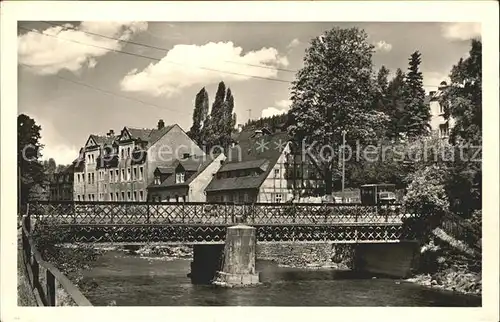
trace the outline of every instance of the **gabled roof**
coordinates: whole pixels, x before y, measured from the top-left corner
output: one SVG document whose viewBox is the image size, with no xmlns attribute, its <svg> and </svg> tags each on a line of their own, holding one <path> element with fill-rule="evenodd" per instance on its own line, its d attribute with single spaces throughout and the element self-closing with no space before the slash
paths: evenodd
<svg viewBox="0 0 500 322">
<path fill-rule="evenodd" d="M 164 127 L 160 129 L 148 129 L 142 128 L 124 127 L 118 139 L 120 140 L 124 134 L 129 135 L 132 140 L 138 140 L 143 141 L 148 143 L 148 147 L 152 145 L 173 128 L 176 124 L 170 125 Z"/>
<path fill-rule="evenodd" d="M 259 188 L 266 178 L 278 160 L 284 149 L 288 145 L 289 137 L 286 132 L 281 132 L 271 133 L 265 130 L 260 135 L 253 129 L 249 129 L 241 132 L 236 139 L 238 143 L 228 151 L 228 156 L 224 165 L 220 170 L 225 171 L 244 169 L 262 168 L 264 171 L 260 174 L 249 176 L 230 178 L 214 178 L 207 187 L 205 191 L 214 191 Z M 267 161 L 267 168 L 263 167 Z"/>
<path fill-rule="evenodd" d="M 154 170 L 166 175 L 168 177 L 158 185 L 154 184 L 149 185 L 148 188 L 164 188 L 186 186 L 188 185 L 213 162 L 216 158 L 211 158 L 208 156 L 204 157 L 191 158 L 184 160 L 177 160 L 173 161 L 170 165 L 158 167 Z M 188 176 L 184 183 L 175 183 L 175 175 L 173 175 L 178 167 L 183 168 Z"/>
<path fill-rule="evenodd" d="M 268 160 L 266 159 L 262 159 L 258 160 L 252 160 L 240 162 L 234 162 L 225 164 L 220 168 L 219 172 L 224 172 L 237 170 L 252 169 L 256 169 L 261 168 L 264 164 L 268 162 Z"/>
</svg>

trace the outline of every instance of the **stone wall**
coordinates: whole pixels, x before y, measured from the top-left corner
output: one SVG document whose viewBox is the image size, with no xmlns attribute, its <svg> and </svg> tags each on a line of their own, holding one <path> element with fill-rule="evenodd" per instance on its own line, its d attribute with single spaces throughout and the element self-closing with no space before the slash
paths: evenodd
<svg viewBox="0 0 500 322">
<path fill-rule="evenodd" d="M 346 244 L 333 244 L 329 243 L 319 244 L 267 244 L 261 244 L 257 243 L 256 253 L 257 259 L 266 260 L 272 260 L 283 266 L 300 267 L 332 267 L 342 269 L 346 269 L 351 268 L 353 256 L 353 249 L 352 245 Z"/>
</svg>

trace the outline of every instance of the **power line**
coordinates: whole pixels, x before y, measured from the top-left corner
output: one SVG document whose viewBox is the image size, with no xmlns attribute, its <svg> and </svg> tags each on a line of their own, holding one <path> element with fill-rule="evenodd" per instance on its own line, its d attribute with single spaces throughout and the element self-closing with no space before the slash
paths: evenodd
<svg viewBox="0 0 500 322">
<path fill-rule="evenodd" d="M 182 112 L 171 109 L 164 107 L 163 107 L 150 103 L 137 99 L 126 96 L 110 91 L 103 89 L 84 83 L 69 79 L 59 75 L 56 74 L 52 76 L 54 76 L 60 79 L 71 83 L 89 88 L 106 94 L 126 99 L 140 103 L 146 105 L 152 106 L 157 108 L 169 110 L 180 114 L 188 114 Z M 23 66 L 34 69 L 37 67 L 29 65 L 21 63 L 19 64 Z"/>
<path fill-rule="evenodd" d="M 160 50 L 166 52 L 170 51 L 165 48 L 147 44 L 145 44 L 128 40 L 125 40 L 107 36 L 101 34 L 80 30 L 78 30 L 79 32 L 108 39 L 113 40 L 144 47 L 152 49 Z M 254 64 L 224 60 L 224 62 L 255 67 L 260 68 L 275 70 L 286 72 L 295 73 L 298 71 L 296 70 L 287 69 L 281 68 Z M 56 27 L 63 27 L 65 26 L 58 25 L 50 22 L 44 21 L 40 22 Z M 76 31 L 76 29 L 66 28 L 66 30 L 70 29 Z"/>
<path fill-rule="evenodd" d="M 285 80 L 252 75 L 241 73 L 226 71 L 205 67 L 185 64 L 177 62 L 169 61 L 162 59 L 134 53 L 113 49 L 76 41 L 74 40 L 62 38 L 56 36 L 43 33 L 37 30 L 34 30 L 19 26 L 20 29 L 30 32 L 35 32 L 42 35 L 76 43 L 82 45 L 103 49 L 113 52 L 125 54 L 138 57 L 156 61 L 163 61 L 167 63 L 202 69 L 214 72 L 218 72 L 257 79 L 287 83 L 292 83 L 292 81 Z M 127 43 L 168 52 L 168 50 L 164 48 L 120 39 L 107 36 L 95 33 L 79 30 L 81 32 L 91 35 L 102 37 L 108 39 Z M 231 63 L 275 70 L 290 72 L 296 72 L 298 71 L 273 67 L 230 61 L 224 61 Z M 44 21 L 40 22 L 53 26 L 65 27 L 59 25 Z M 439 87 L 439 85 L 422 84 L 423 87 Z"/>
<path fill-rule="evenodd" d="M 286 83 L 291 83 L 291 81 L 284 80 L 280 79 L 276 79 L 259 76 L 245 74 L 241 73 L 225 71 L 204 67 L 200 66 L 188 65 L 176 62 L 164 60 L 162 59 L 134 53 L 108 48 L 81 42 L 69 39 L 62 38 L 57 36 L 43 33 L 37 30 L 32 30 L 20 26 L 19 29 L 21 29 L 30 32 L 34 32 L 44 36 L 51 37 L 62 40 L 76 43 L 82 45 L 103 49 L 107 50 L 112 52 L 125 54 L 138 57 L 156 61 L 161 61 L 172 64 L 202 69 L 210 71 L 235 75 L 264 80 Z"/>
</svg>

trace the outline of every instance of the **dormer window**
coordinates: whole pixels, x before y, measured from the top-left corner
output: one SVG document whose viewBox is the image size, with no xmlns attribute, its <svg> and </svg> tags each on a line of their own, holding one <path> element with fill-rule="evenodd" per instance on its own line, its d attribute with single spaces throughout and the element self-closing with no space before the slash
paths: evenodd
<svg viewBox="0 0 500 322">
<path fill-rule="evenodd" d="M 183 172 L 179 172 L 177 173 L 176 174 L 176 183 L 184 183 L 185 181 L 185 173 Z"/>
<path fill-rule="evenodd" d="M 156 185 L 160 185 L 161 184 L 161 180 L 160 176 L 155 176 L 154 180 L 154 184 Z"/>
</svg>

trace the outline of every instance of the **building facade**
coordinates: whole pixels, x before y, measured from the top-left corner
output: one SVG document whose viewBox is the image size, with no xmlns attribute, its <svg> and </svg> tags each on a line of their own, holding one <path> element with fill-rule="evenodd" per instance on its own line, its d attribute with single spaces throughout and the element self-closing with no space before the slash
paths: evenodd
<svg viewBox="0 0 500 322">
<path fill-rule="evenodd" d="M 148 186 L 148 196 L 150 201 L 157 202 L 206 202 L 206 197 L 205 190 L 206 188 L 222 165 L 225 158 L 225 154 L 220 154 L 214 157 L 208 156 L 197 157 L 195 156 L 179 160 L 176 160 L 167 166 L 157 167 L 154 173 L 154 182 Z"/>
<path fill-rule="evenodd" d="M 207 201 L 212 202 L 247 203 L 259 202 L 266 203 L 279 203 L 297 200 L 302 196 L 319 194 L 324 187 L 324 182 L 307 156 L 302 156 L 299 150 L 293 148 L 287 134 L 279 130 L 273 133 L 265 129 L 257 130 L 242 131 L 235 140 L 236 144 L 230 149 L 226 160 L 206 189 Z"/>
<path fill-rule="evenodd" d="M 90 135 L 84 147 L 80 152 L 80 156 L 74 163 L 75 167 L 74 180 L 74 200 L 79 201 L 147 201 L 147 187 L 154 181 L 154 171 L 157 167 L 173 161 L 185 155 L 203 155 L 203 151 L 197 146 L 177 124 L 166 126 L 161 119 L 156 129 L 145 129 L 126 127 L 116 136 L 112 130 L 105 136 Z"/>
<path fill-rule="evenodd" d="M 442 81 L 437 91 L 431 91 L 428 96 L 428 103 L 430 111 L 431 117 L 430 122 L 430 126 L 432 134 L 436 135 L 441 138 L 446 139 L 449 137 L 451 128 L 454 126 L 454 122 L 453 118 L 446 119 L 444 116 L 445 113 L 443 104 L 439 103 L 443 94 L 443 92 L 447 86 L 446 82 Z"/>
<path fill-rule="evenodd" d="M 53 173 L 50 178 L 49 183 L 49 201 L 69 201 L 73 200 L 73 193 L 74 171 L 74 165 L 70 165 L 65 168 L 61 171 Z"/>
</svg>

